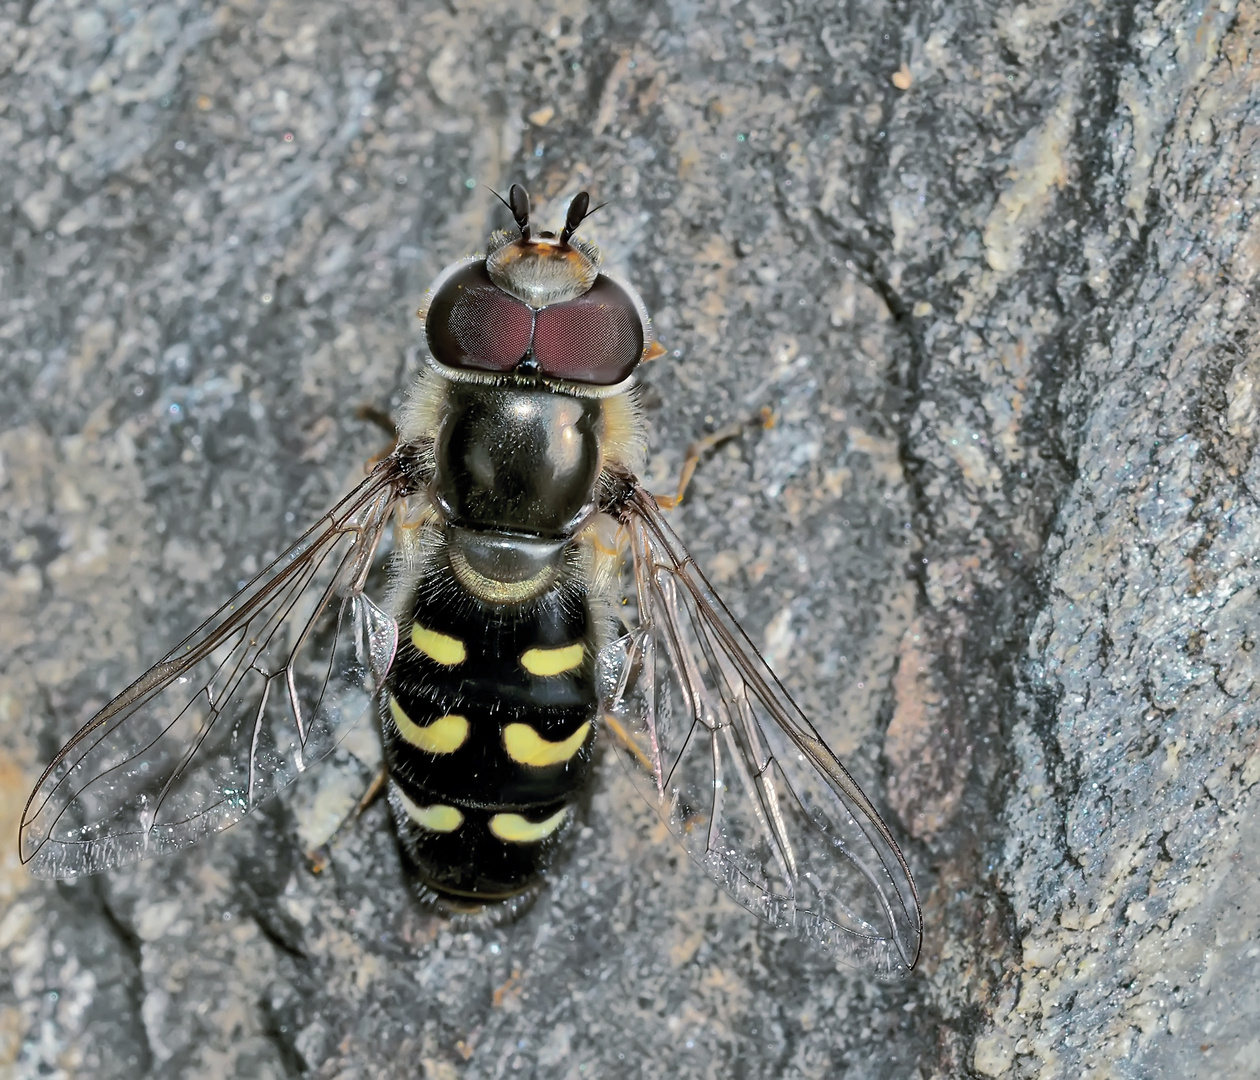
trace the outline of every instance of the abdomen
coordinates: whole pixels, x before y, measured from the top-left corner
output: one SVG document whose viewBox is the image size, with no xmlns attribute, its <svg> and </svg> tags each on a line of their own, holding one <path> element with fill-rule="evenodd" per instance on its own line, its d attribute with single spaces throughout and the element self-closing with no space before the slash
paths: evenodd
<svg viewBox="0 0 1260 1080">
<path fill-rule="evenodd" d="M 601 398 L 570 394 L 544 383 L 509 384 L 457 383 L 431 377 L 418 383 L 402 433 L 404 440 L 432 446 L 432 478 L 426 489 L 430 512 L 423 525 L 402 530 L 393 613 L 399 624 L 399 649 L 382 695 L 382 727 L 392 806 L 400 841 L 424 897 L 460 911 L 518 898 L 501 909 L 509 915 L 536 891 L 569 825 L 591 764 L 597 707 L 594 672 L 600 632 L 593 610 L 605 610 L 596 567 L 598 546 L 584 533 L 597 511 L 597 486 L 607 451 L 632 444 L 636 414 L 624 393 Z"/>
<path fill-rule="evenodd" d="M 448 548 L 428 561 L 428 571 L 401 591 L 399 605 L 399 649 L 382 698 L 383 743 L 390 780 L 390 799 L 401 845 L 424 892 L 456 909 L 511 899 L 535 891 L 568 826 L 591 763 L 597 707 L 593 662 L 598 645 L 589 599 L 581 582 L 562 574 L 554 585 L 525 601 L 491 602 L 472 594 L 451 571 Z"/>
</svg>

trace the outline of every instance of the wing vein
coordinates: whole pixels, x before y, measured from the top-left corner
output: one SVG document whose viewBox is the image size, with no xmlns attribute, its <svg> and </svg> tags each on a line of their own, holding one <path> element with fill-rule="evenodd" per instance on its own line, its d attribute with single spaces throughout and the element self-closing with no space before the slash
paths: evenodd
<svg viewBox="0 0 1260 1080">
<path fill-rule="evenodd" d="M 658 763 L 649 779 L 629 756 L 619 755 L 634 780 L 690 854 L 737 901 L 768 920 L 835 952 L 841 959 L 881 975 L 901 975 L 915 964 L 922 939 L 922 917 L 910 870 L 887 825 L 752 644 L 637 480 L 625 473 L 609 504 L 630 538 L 638 619 L 626 619 L 628 634 L 601 653 L 606 711 L 640 758 Z"/>
<path fill-rule="evenodd" d="M 420 484 L 415 447 L 403 447 L 389 457 L 167 654 L 108 703 L 72 737 L 43 774 L 23 809 L 20 855 L 36 874 L 63 877 L 102 869 L 189 844 L 203 834 L 227 827 L 328 751 L 368 708 L 367 686 L 385 676 L 396 649 L 397 627 L 361 594 L 382 533 L 400 499 L 415 493 Z M 278 701 L 271 690 L 277 676 L 285 679 L 286 694 Z M 359 634 L 344 634 L 346 617 L 358 619 Z"/>
</svg>

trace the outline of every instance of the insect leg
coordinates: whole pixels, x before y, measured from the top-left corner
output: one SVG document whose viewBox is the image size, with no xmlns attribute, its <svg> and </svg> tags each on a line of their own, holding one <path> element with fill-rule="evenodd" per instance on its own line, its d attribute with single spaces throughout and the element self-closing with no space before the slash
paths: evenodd
<svg viewBox="0 0 1260 1080">
<path fill-rule="evenodd" d="M 354 414 L 358 419 L 368 422 L 380 428 L 389 438 L 389 442 L 381 452 L 369 459 L 365 470 L 370 472 L 378 463 L 390 455 L 398 445 L 398 429 L 388 412 L 373 405 L 364 403 L 358 406 Z"/>
<path fill-rule="evenodd" d="M 378 769 L 354 808 L 341 820 L 328 838 L 316 848 L 304 853 L 312 874 L 321 874 L 331 862 L 331 847 L 343 831 L 354 822 L 372 805 L 385 789 L 389 774 L 386 766 L 382 764 Z"/>
<path fill-rule="evenodd" d="M 657 776 L 658 772 L 653 763 L 649 758 L 637 745 L 621 723 L 609 712 L 605 711 L 602 718 L 605 726 L 612 735 L 637 761 L 647 774 Z"/>
<path fill-rule="evenodd" d="M 357 804 L 352 816 L 356 818 L 362 815 L 376 800 L 384 790 L 389 773 L 387 768 L 383 763 L 378 769 L 375 775 Z"/>
<path fill-rule="evenodd" d="M 680 504 L 695 472 L 702 459 L 717 447 L 741 435 L 746 428 L 755 424 L 765 429 L 774 425 L 773 413 L 768 406 L 763 406 L 755 415 L 732 423 L 689 445 L 685 453 L 676 494 L 669 496 L 655 496 L 657 503 L 663 509 L 673 509 Z"/>
</svg>

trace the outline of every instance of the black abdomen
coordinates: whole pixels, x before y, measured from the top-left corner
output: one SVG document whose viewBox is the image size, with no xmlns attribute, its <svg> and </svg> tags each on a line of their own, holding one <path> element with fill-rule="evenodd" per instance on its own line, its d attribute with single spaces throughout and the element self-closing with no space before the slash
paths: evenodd
<svg viewBox="0 0 1260 1080">
<path fill-rule="evenodd" d="M 593 673 L 596 642 L 586 593 L 578 581 L 554 584 L 529 600 L 505 603 L 480 599 L 461 583 L 445 555 L 438 556 L 401 609 L 398 653 L 381 699 L 385 757 L 391 778 L 390 799 L 402 846 L 421 882 L 439 896 L 482 902 L 514 897 L 537 886 L 573 816 L 572 804 L 590 768 L 597 704 Z"/>
</svg>

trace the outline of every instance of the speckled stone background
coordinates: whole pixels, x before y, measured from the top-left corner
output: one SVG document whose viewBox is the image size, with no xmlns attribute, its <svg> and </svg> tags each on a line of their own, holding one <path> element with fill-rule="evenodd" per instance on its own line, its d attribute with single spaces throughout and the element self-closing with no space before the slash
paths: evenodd
<svg viewBox="0 0 1260 1080">
<path fill-rule="evenodd" d="M 1260 348 L 1256 315 L 1260 6 L 1250 3 L 926 0 L 744 2 L 289 0 L 2 0 L 0 26 L 0 1076 L 117 1078 L 796 1077 L 1252 1077 L 1260 1074 L 1260 732 L 1255 701 L 1260 633 Z M 251 820 L 181 856 L 66 885 L 32 881 L 15 860 L 16 823 L 28 788 L 61 741 L 357 477 L 381 435 L 354 418 L 357 404 L 395 405 L 417 363 L 416 304 L 440 267 L 474 249 L 506 215 L 488 190 L 523 180 L 554 216 L 579 187 L 608 202 L 587 231 L 643 292 L 670 355 L 644 370 L 655 486 L 667 491 L 691 439 L 771 408 L 774 426 L 751 424 L 704 465 L 676 521 L 697 555 L 832 743 L 889 811 L 925 898 L 926 944 L 918 971 L 895 986 L 865 981 L 744 915 L 672 848 L 611 759 L 600 769 L 586 826 L 544 900 L 515 926 L 459 934 L 409 903 L 382 803 L 334 840 L 318 876 L 303 854 L 362 790 L 378 752 L 369 731 Z"/>
</svg>

